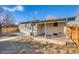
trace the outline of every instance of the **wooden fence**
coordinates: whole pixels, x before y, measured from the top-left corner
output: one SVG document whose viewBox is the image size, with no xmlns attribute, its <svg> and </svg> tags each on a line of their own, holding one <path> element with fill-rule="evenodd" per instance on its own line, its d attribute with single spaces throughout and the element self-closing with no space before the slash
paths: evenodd
<svg viewBox="0 0 79 59">
<path fill-rule="evenodd" d="M 5 33 L 16 32 L 19 30 L 18 27 L 11 27 L 13 28 L 9 27 L 11 28 L 1 28 L 1 33 Z"/>
<path fill-rule="evenodd" d="M 79 27 L 68 27 L 67 29 L 67 33 L 68 35 L 73 41 L 77 46 L 79 49 Z"/>
</svg>

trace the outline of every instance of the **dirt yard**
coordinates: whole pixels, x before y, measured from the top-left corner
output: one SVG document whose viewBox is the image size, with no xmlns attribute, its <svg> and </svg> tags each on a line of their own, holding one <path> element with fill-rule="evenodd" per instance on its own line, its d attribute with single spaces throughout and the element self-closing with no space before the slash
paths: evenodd
<svg viewBox="0 0 79 59">
<path fill-rule="evenodd" d="M 32 39 L 34 38 L 27 36 L 21 36 L 15 39 L 13 39 L 8 41 L 0 42 L 0 54 L 74 54 L 72 53 L 76 54 L 74 53 L 79 53 L 79 49 L 78 49 L 74 47 L 70 47 L 66 45 L 60 45 L 54 44 L 50 44 L 46 42 L 39 42 L 35 40 Z"/>
</svg>

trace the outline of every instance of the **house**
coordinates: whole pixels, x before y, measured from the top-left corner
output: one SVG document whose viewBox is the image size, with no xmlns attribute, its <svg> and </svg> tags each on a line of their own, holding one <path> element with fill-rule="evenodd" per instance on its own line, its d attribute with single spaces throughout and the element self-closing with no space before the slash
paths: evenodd
<svg viewBox="0 0 79 59">
<path fill-rule="evenodd" d="M 70 21 L 71 22 L 76 18 L 74 17 L 69 17 L 67 18 L 62 18 L 58 19 L 46 20 L 38 21 L 40 20 L 34 20 L 25 22 L 21 22 L 19 25 L 19 27 L 20 31 L 28 35 L 40 36 L 41 35 L 45 37 L 48 36 L 59 36 L 66 35 L 67 31 L 66 33 L 67 29 L 66 31 L 67 25 L 68 25 Z"/>
<path fill-rule="evenodd" d="M 27 34 L 28 35 L 32 35 L 36 36 L 41 35 L 47 36 L 47 35 L 51 36 L 51 35 L 55 36 L 60 35 L 64 35 L 64 28 L 66 25 L 66 18 L 62 18 L 64 19 L 57 19 L 51 20 L 37 21 L 38 20 L 34 21 L 29 21 L 20 23 L 20 26 L 19 27 L 21 32 L 23 32 Z"/>
</svg>

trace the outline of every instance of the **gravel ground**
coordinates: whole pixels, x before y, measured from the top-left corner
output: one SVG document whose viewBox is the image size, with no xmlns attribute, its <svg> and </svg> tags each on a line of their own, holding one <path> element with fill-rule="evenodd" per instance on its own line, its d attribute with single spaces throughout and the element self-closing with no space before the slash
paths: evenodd
<svg viewBox="0 0 79 59">
<path fill-rule="evenodd" d="M 65 46 L 62 45 L 50 44 L 43 42 L 43 43 L 35 41 L 34 41 L 32 37 L 24 36 L 23 37 L 19 37 L 15 39 L 7 41 L 1 42 L 0 43 L 0 54 L 74 54 L 72 53 L 76 54 L 74 53 L 79 53 L 79 49 L 78 49 L 74 47 L 70 47 L 65 45 Z"/>
<path fill-rule="evenodd" d="M 10 37 L 21 36 L 26 35 L 24 33 L 18 32 L 15 32 L 11 33 L 3 33 L 0 35 L 0 39 L 4 39 Z"/>
<path fill-rule="evenodd" d="M 0 53 L 3 54 L 14 54 L 25 53 L 30 54 L 35 53 L 35 51 L 36 47 L 30 43 L 18 42 L 10 42 L 6 41 L 8 42 L 0 42 Z"/>
</svg>

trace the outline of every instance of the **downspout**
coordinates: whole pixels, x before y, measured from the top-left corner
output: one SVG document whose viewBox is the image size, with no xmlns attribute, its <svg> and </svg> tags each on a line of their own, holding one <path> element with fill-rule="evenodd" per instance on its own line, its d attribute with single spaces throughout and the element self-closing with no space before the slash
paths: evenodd
<svg viewBox="0 0 79 59">
<path fill-rule="evenodd" d="M 32 35 L 34 35 L 33 30 L 33 23 L 31 21 L 32 31 Z"/>
<path fill-rule="evenodd" d="M 1 21 L 0 23 L 0 35 L 1 33 L 1 28 L 2 30 Z"/>
<path fill-rule="evenodd" d="M 45 27 L 45 39 L 46 37 L 46 23 L 44 23 Z"/>
</svg>

